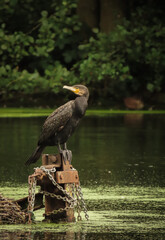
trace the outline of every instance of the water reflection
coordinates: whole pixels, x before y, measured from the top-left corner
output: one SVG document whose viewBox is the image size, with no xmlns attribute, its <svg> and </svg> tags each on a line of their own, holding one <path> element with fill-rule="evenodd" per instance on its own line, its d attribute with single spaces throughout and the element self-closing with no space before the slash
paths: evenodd
<svg viewBox="0 0 165 240">
<path fill-rule="evenodd" d="M 69 141 L 69 147 L 73 152 L 73 166 L 78 169 L 81 181 L 83 185 L 95 184 L 128 185 L 140 185 L 165 186 L 164 175 L 165 166 L 164 162 L 165 150 L 164 146 L 165 134 L 164 126 L 165 120 L 165 115 L 152 115 L 138 116 L 135 121 L 135 116 L 121 115 L 101 118 L 93 117 L 86 117 L 81 123 L 78 129 Z M 5 181 L 21 183 L 27 181 L 27 175 L 33 170 L 34 165 L 29 168 L 24 167 L 24 163 L 35 148 L 44 118 L 12 118 L 7 119 L 0 119 L 0 130 L 1 134 L 0 145 L 1 158 L 0 181 Z M 46 153 L 53 153 L 57 151 L 56 147 L 47 147 L 45 150 Z M 35 165 L 41 165 L 40 161 Z"/>
<path fill-rule="evenodd" d="M 110 117 L 87 117 L 83 119 L 79 127 L 75 133 L 70 139 L 68 145 L 73 153 L 73 165 L 79 172 L 81 183 L 89 212 L 90 220 L 91 221 L 67 225 L 54 225 L 37 224 L 31 228 L 27 226 L 13 228 L 11 227 L 0 227 L 0 239 L 86 239 L 163 239 L 165 231 L 164 222 L 165 218 L 163 214 L 165 207 L 164 203 L 165 197 L 165 150 L 164 146 L 165 134 L 165 115 L 113 115 Z M 35 148 L 44 118 L 8 118 L 0 120 L 0 149 L 1 157 L 0 161 L 1 165 L 0 170 L 0 190 L 6 197 L 19 198 L 23 197 L 27 195 L 27 176 L 33 172 L 33 167 L 41 164 L 41 160 L 29 168 L 24 167 L 24 163 Z M 53 153 L 57 151 L 55 147 L 49 147 L 45 149 L 45 153 Z M 38 221 L 41 222 L 41 218 L 37 217 Z"/>
<path fill-rule="evenodd" d="M 75 240 L 87 240 L 85 239 L 92 240 L 116 240 L 120 239 L 124 240 L 137 239 L 146 240 L 151 239 L 158 240 L 162 240 L 164 239 L 164 235 L 162 234 L 158 236 L 159 235 L 155 234 L 154 235 L 149 233 L 147 236 L 145 234 L 141 233 L 137 234 L 133 233 L 128 233 L 127 235 L 120 233 L 121 234 L 111 233 L 92 233 L 88 234 L 80 232 L 78 233 L 71 232 L 69 233 L 58 233 L 46 232 L 42 233 L 36 232 L 37 233 L 26 232 L 28 233 L 20 232 L 14 233 L 2 232 L 1 234 L 0 232 L 0 237 L 5 240 L 8 239 L 17 239 L 21 240 L 25 239 L 30 240 Z"/>
<path fill-rule="evenodd" d="M 115 233 L 111 232 L 101 233 L 89 233 L 77 232 L 79 233 L 71 232 L 67 232 L 69 233 L 64 232 L 60 233 L 50 232 L 44 231 L 46 232 L 27 232 L 19 231 L 13 232 L 4 231 L 0 232 L 0 239 L 7 240 L 11 239 L 20 240 L 25 240 L 23 239 L 30 240 L 120 240 L 118 239 L 127 240 L 131 240 L 129 239 L 136 240 L 147 240 L 151 239 L 158 240 L 164 240 L 164 233 L 146 233 L 148 234 L 142 233 Z"/>
</svg>

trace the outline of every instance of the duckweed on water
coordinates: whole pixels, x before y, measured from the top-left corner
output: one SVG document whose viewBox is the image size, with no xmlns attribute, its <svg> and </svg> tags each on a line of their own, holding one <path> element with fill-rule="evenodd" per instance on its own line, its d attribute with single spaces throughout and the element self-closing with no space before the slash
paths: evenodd
<svg viewBox="0 0 165 240">
<path fill-rule="evenodd" d="M 47 116 L 57 108 L 55 107 L 54 109 L 50 109 L 34 108 L 0 108 L 0 117 L 42 117 Z M 138 110 L 134 111 L 130 110 L 111 110 L 105 109 L 107 110 L 87 110 L 86 115 L 89 116 L 102 116 L 102 117 L 111 115 L 112 114 L 165 114 L 165 110 L 151 110 L 153 111 L 147 110 Z"/>
<path fill-rule="evenodd" d="M 136 114 L 133 117 L 129 114 L 114 114 L 110 111 L 102 113 L 96 112 L 100 117 L 88 117 L 84 118 L 78 129 L 70 140 L 69 147 L 73 152 L 73 165 L 79 172 L 83 193 L 87 206 L 90 219 L 87 222 L 83 216 L 83 222 L 54 224 L 42 222 L 43 218 L 44 208 L 35 212 L 36 224 L 28 225 L 0 225 L 0 239 L 36 239 L 43 240 L 47 239 L 56 240 L 120 240 L 164 240 L 165 232 L 165 219 L 164 215 L 165 203 L 165 169 L 164 160 L 165 152 L 164 143 L 165 133 L 164 129 L 165 119 L 165 115 L 152 115 L 146 114 L 139 118 L 134 118 Z M 43 119 L 39 118 L 0 118 L 1 124 L 1 143 L 0 147 L 2 164 L 0 170 L 0 191 L 6 197 L 17 199 L 27 196 L 28 192 L 27 178 L 33 171 L 33 165 L 28 169 L 24 167 L 24 162 L 33 149 L 37 141 L 40 128 L 43 123 Z M 47 148 L 45 153 L 54 153 L 55 148 Z M 86 114 L 94 115 L 94 111 L 90 110 Z M 25 114 L 31 114 L 31 110 L 26 109 Z M 46 117 L 52 110 L 46 110 Z M 35 165 L 39 166 L 42 162 L 40 161 Z M 109 114 L 104 119 L 103 114 Z"/>
<path fill-rule="evenodd" d="M 86 221 L 83 214 L 83 222 L 56 224 L 50 224 L 42 222 L 44 210 L 40 210 L 35 212 L 36 224 L 28 225 L 1 225 L 0 230 L 16 231 L 15 230 L 36 232 L 40 231 L 42 232 L 46 231 L 51 232 L 64 232 L 64 231 L 81 232 L 82 231 L 87 233 L 106 232 L 115 232 L 119 233 L 123 231 L 130 232 L 142 232 L 155 231 L 164 232 L 164 227 L 165 217 L 162 213 L 162 208 L 164 208 L 165 193 L 162 189 L 158 188 L 132 187 L 121 187 L 117 186 L 110 189 L 107 187 L 100 186 L 95 188 L 83 188 L 84 197 L 86 201 L 89 212 L 90 220 Z M 28 193 L 26 188 L 18 187 L 13 189 L 8 187 L 6 188 L 1 187 L 0 190 L 3 194 L 14 199 L 18 197 L 19 192 L 19 197 L 24 196 Z"/>
</svg>

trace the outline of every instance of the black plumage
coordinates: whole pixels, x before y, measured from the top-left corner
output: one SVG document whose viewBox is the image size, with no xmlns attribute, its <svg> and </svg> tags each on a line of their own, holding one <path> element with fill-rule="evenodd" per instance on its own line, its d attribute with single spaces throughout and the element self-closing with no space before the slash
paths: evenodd
<svg viewBox="0 0 165 240">
<path fill-rule="evenodd" d="M 75 100 L 72 100 L 61 106 L 55 110 L 52 114 L 48 116 L 43 125 L 42 131 L 39 139 L 37 148 L 35 150 L 29 159 L 27 160 L 26 165 L 30 165 L 31 163 L 35 163 L 40 157 L 42 152 L 46 146 L 58 146 L 59 152 L 63 153 L 64 158 L 68 157 L 69 159 L 67 160 L 71 160 L 70 152 L 71 151 L 67 150 L 66 143 L 68 139 L 73 133 L 79 122 L 84 115 L 87 107 L 88 105 L 89 91 L 88 91 L 87 87 L 86 87 L 82 85 L 75 85 L 71 87 L 69 86 L 64 86 L 63 88 L 73 91 L 76 95 L 78 95 Z M 64 149 L 62 150 L 60 145 L 62 144 L 64 145 Z"/>
</svg>

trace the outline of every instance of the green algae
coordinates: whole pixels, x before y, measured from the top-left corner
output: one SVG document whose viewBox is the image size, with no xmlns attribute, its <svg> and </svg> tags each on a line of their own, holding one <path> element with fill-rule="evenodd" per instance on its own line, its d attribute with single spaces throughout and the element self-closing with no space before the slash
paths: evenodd
<svg viewBox="0 0 165 240">
<path fill-rule="evenodd" d="M 31 108 L 33 109 L 29 108 L 0 108 L 0 117 L 41 117 L 41 116 L 43 117 L 48 115 L 54 110 L 52 109 L 39 109 Z"/>
<path fill-rule="evenodd" d="M 81 240 L 112 239 L 135 239 L 132 235 L 132 232 L 138 236 L 136 239 L 164 240 L 165 230 L 164 218 L 165 200 L 164 175 L 164 148 L 163 141 L 164 137 L 163 130 L 164 123 L 163 120 L 164 116 L 158 117 L 154 115 L 154 119 L 161 119 L 161 121 L 156 121 L 150 126 L 151 120 L 150 116 L 145 116 L 146 123 L 139 129 L 139 125 L 135 125 L 138 130 L 135 135 L 131 135 L 134 130 L 132 126 L 128 128 L 128 138 L 125 138 L 127 132 L 122 128 L 116 129 L 109 118 L 87 118 L 87 123 L 84 128 L 80 135 L 76 138 L 71 147 L 74 151 L 74 167 L 78 170 L 82 184 L 83 193 L 87 206 L 90 219 L 87 222 L 83 214 L 83 221 L 74 223 L 67 223 L 55 224 L 42 222 L 44 209 L 35 211 L 36 224 L 29 225 L 0 225 L 0 239 L 8 239 L 4 237 L 1 237 L 1 233 L 8 232 L 14 236 L 9 239 L 74 239 Z M 28 190 L 27 177 L 31 169 L 23 169 L 23 163 L 24 159 L 31 149 L 21 154 L 21 152 L 28 143 L 21 145 L 22 140 L 22 136 L 33 141 L 34 128 L 31 132 L 28 123 L 26 128 L 21 128 L 20 119 L 9 119 L 6 125 L 10 133 L 10 136 L 1 128 L 2 147 L 4 144 L 4 152 L 1 156 L 3 163 L 1 167 L 1 176 L 3 176 L 0 187 L 0 191 L 6 197 L 17 199 L 27 196 Z M 147 130 L 148 125 L 148 135 L 142 135 L 138 142 L 134 140 L 139 136 L 139 131 Z M 123 148 L 120 144 L 120 139 L 115 137 L 117 130 L 121 133 L 119 135 L 122 140 Z M 23 236 L 27 233 L 33 236 L 29 238 L 25 237 L 15 237 L 17 233 Z M 15 138 L 11 138 L 10 142 L 5 140 L 14 135 L 13 127 L 15 127 Z M 34 124 L 30 124 L 38 127 L 38 121 L 43 119 L 35 119 Z M 96 119 L 100 121 L 102 125 L 93 125 Z M 121 116 L 114 116 L 115 123 L 118 118 L 124 118 Z M 92 148 L 91 144 L 94 138 L 96 145 Z M 95 127 L 91 129 L 89 120 L 93 120 L 91 124 Z M 111 129 L 102 127 L 106 125 L 111 125 Z M 123 125 L 123 122 L 119 122 L 116 126 Z M 107 152 L 106 142 L 109 142 L 108 150 Z M 29 119 L 22 119 L 29 123 Z M 27 181 L 25 185 L 19 183 Z M 6 122 L 6 119 L 1 119 L 2 122 Z M 133 147 L 138 146 L 138 151 Z M 155 138 L 160 134 L 161 138 Z M 85 140 L 78 144 L 83 138 Z M 16 177 L 22 175 L 21 179 Z M 98 136 L 92 133 L 97 132 Z M 90 134 L 92 141 L 89 141 Z M 127 148 L 132 151 L 125 151 Z M 140 142 L 145 138 L 145 142 Z M 124 150 L 120 154 L 120 149 Z M 13 153 L 8 156 L 8 152 Z M 147 149 L 144 145 L 147 143 Z M 142 237 L 138 235 L 143 233 Z M 18 128 L 16 126 L 18 120 Z M 20 134 L 18 138 L 17 132 Z M 118 171 L 116 176 L 115 171 Z M 84 147 L 82 150 L 80 146 Z M 109 138 L 106 137 L 110 134 Z"/>
<path fill-rule="evenodd" d="M 0 231 L 6 230 L 11 231 L 15 231 L 46 232 L 55 232 L 57 233 L 70 231 L 73 232 L 99 233 L 100 232 L 108 233 L 109 231 L 119 233 L 124 232 L 141 232 L 145 233 L 153 231 L 159 233 L 165 232 L 165 217 L 162 213 L 162 210 L 165 206 L 165 189 L 158 187 L 123 187 L 115 186 L 111 187 L 99 186 L 94 188 L 84 188 L 82 189 L 87 206 L 90 219 L 87 222 L 83 213 L 82 212 L 83 221 L 72 223 L 61 223 L 59 224 L 42 222 L 44 210 L 39 210 L 35 212 L 36 224 L 28 225 L 29 224 L 21 225 L 0 225 Z M 24 197 L 27 193 L 27 185 L 13 188 L 0 186 L 0 192 L 9 197 L 16 199 L 18 195 Z"/>
<path fill-rule="evenodd" d="M 0 116 L 1 118 L 6 117 L 44 117 L 50 114 L 55 109 L 50 109 L 32 108 L 0 108 Z M 165 110 L 138 110 L 134 111 L 130 110 L 111 110 L 106 109 L 102 110 L 87 110 L 86 115 L 89 116 L 98 116 L 102 117 L 111 115 L 112 114 L 165 114 Z"/>
</svg>

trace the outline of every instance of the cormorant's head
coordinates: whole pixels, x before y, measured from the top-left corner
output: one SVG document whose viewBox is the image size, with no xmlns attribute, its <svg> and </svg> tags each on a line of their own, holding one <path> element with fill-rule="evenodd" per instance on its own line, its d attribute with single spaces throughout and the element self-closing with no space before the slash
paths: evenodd
<svg viewBox="0 0 165 240">
<path fill-rule="evenodd" d="M 87 98 L 89 98 L 89 92 L 87 87 L 83 85 L 79 85 L 69 86 L 64 85 L 66 86 L 63 86 L 63 88 L 67 89 L 73 92 L 77 95 L 79 96 L 83 96 Z"/>
</svg>

